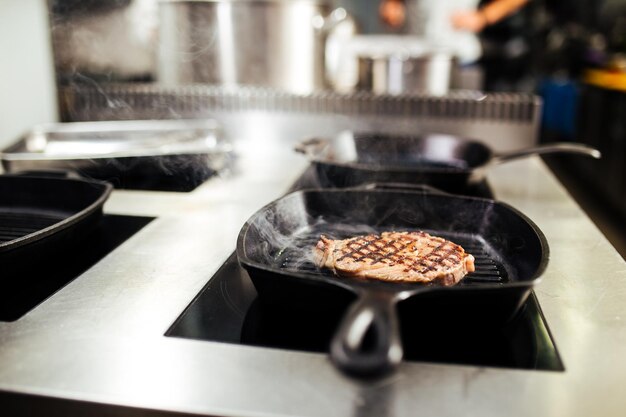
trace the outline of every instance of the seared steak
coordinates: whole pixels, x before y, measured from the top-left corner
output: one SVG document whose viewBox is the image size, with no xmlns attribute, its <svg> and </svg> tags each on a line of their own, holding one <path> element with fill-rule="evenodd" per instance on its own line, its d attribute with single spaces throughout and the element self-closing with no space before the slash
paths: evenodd
<svg viewBox="0 0 626 417">
<path fill-rule="evenodd" d="M 418 282 L 425 283 L 437 281 L 444 285 L 453 285 L 459 282 L 466 274 L 474 271 L 474 257 L 466 253 L 461 246 L 440 237 L 433 236 L 421 231 L 415 232 L 384 232 L 379 235 L 374 234 L 358 236 L 343 240 L 332 240 L 323 235 L 314 249 L 314 257 L 318 266 L 332 269 L 336 275 L 400 282 Z"/>
</svg>

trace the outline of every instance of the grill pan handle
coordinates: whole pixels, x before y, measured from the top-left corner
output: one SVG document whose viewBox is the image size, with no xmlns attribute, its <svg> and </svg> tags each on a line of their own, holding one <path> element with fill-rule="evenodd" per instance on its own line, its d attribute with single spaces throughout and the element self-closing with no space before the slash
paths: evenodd
<svg viewBox="0 0 626 417">
<path fill-rule="evenodd" d="M 330 350 L 331 358 L 335 365 L 345 372 L 351 374 L 365 376 L 371 376 L 383 374 L 392 370 L 401 362 L 403 354 L 396 308 L 396 294 L 376 291 L 365 291 L 360 296 L 349 308 L 331 342 Z"/>
<path fill-rule="evenodd" d="M 505 153 L 498 154 L 494 156 L 491 162 L 494 164 L 502 163 L 526 157 L 537 154 L 558 153 L 575 153 L 584 155 L 599 159 L 601 155 L 600 151 L 594 148 L 582 144 L 562 142 L 557 143 L 553 143 Z"/>
</svg>

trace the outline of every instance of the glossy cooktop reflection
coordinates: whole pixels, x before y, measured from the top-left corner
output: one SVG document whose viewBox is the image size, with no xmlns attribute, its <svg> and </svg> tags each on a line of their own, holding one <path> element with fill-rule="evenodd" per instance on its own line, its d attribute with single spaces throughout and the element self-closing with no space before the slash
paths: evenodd
<svg viewBox="0 0 626 417">
<path fill-rule="evenodd" d="M 145 217 L 104 214 L 97 225 L 83 236 L 77 236 L 61 250 L 51 254 L 39 252 L 29 265 L 19 265 L 16 271 L 0 271 L 0 321 L 14 321 L 20 318 L 57 291 L 79 276 L 152 221 L 154 217 Z"/>
<path fill-rule="evenodd" d="M 259 298 L 248 275 L 238 264 L 234 253 L 203 289 L 168 331 L 167 336 L 313 352 L 327 352 L 332 335 L 351 299 L 347 298 L 345 303 L 327 304 L 315 307 L 291 304 L 272 304 Z M 528 300 L 518 316 L 505 326 L 491 325 L 478 318 L 473 325 L 464 321 L 463 325 L 411 319 L 410 310 L 399 304 L 405 360 L 525 369 L 564 370 L 534 294 Z"/>
<path fill-rule="evenodd" d="M 206 285 L 166 333 L 166 336 L 303 351 L 324 353 L 328 351 L 331 339 L 353 296 L 346 292 L 346 299 L 317 306 L 297 304 L 282 304 L 267 301 L 259 297 L 246 271 L 238 265 L 237 256 L 233 253 Z M 505 325 L 479 317 L 474 320 L 463 320 L 463 324 L 452 321 L 421 320 L 414 317 L 409 303 L 400 303 L 398 307 L 406 361 L 414 361 L 512 368 L 562 371 L 564 368 L 536 298 L 532 293 L 514 320 Z M 310 168 L 291 189 L 298 189 L 319 187 Z M 491 189 L 484 183 L 465 192 L 469 195 L 492 197 Z"/>
<path fill-rule="evenodd" d="M 107 166 L 80 170 L 80 174 L 85 177 L 110 182 L 116 189 L 142 190 L 176 192 L 190 192 L 214 176 L 216 172 L 199 164 L 188 163 L 188 166 L 183 166 L 176 169 L 166 169 L 166 162 L 153 162 L 149 164 L 141 161 L 141 157 L 128 162 L 129 166 L 122 170 L 116 166 Z"/>
</svg>

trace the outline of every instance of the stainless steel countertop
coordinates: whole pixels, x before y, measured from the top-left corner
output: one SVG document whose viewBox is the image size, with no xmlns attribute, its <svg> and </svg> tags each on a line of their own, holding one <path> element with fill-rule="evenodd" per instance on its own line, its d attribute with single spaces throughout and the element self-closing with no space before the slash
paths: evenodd
<svg viewBox="0 0 626 417">
<path fill-rule="evenodd" d="M 565 372 L 529 371 L 436 364 L 404 363 L 396 373 L 380 381 L 359 381 L 345 377 L 332 366 L 326 355 L 296 352 L 165 337 L 164 333 L 233 250 L 241 224 L 259 207 L 284 193 L 306 167 L 306 161 L 283 143 L 257 130 L 236 142 L 239 158 L 235 175 L 212 179 L 191 193 L 115 191 L 105 207 L 107 213 L 155 216 L 159 217 L 97 264 L 15 323 L 0 323 L 0 390 L 5 391 L 128 406 L 203 414 L 250 416 L 402 416 L 409 415 L 442 416 L 474 415 L 479 416 L 623 416 L 626 411 L 626 397 L 622 394 L 626 383 L 626 264 L 537 157 L 492 168 L 488 176 L 497 198 L 518 208 L 536 222 L 550 242 L 551 260 L 536 293 L 566 368 Z"/>
</svg>

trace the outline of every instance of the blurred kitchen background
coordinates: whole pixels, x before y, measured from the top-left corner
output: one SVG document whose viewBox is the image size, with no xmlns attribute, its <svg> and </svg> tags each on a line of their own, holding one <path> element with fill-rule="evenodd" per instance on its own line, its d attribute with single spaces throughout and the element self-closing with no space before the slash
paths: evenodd
<svg viewBox="0 0 626 417">
<path fill-rule="evenodd" d="M 380 0 L 290 1 L 251 1 L 63 0 L 35 1 L 3 0 L 0 4 L 0 48 L 3 58 L 0 68 L 0 145 L 6 146 L 35 123 L 115 118 L 124 111 L 132 117 L 137 91 L 218 95 L 226 91 L 244 101 L 246 97 L 309 97 L 350 97 L 364 92 L 382 97 L 415 95 L 444 96 L 460 92 L 509 92 L 535 94 L 543 98 L 539 142 L 565 141 L 580 142 L 599 148 L 605 157 L 599 161 L 561 156 L 544 159 L 621 253 L 626 254 L 626 92 L 626 0 L 532 0 L 515 13 L 479 33 L 483 56 L 470 66 L 459 62 L 448 48 L 423 44 L 407 23 L 391 29 L 381 21 L 378 11 Z M 182 115 L 168 106 L 167 100 L 157 100 L 151 105 L 164 107 L 158 118 L 177 118 Z M 267 49 L 263 38 L 253 42 L 260 32 L 267 36 Z M 216 87 L 212 89 L 188 90 L 199 85 Z M 259 21 L 272 22 L 265 27 L 257 27 Z M 95 94 L 101 101 L 91 101 Z"/>
</svg>

